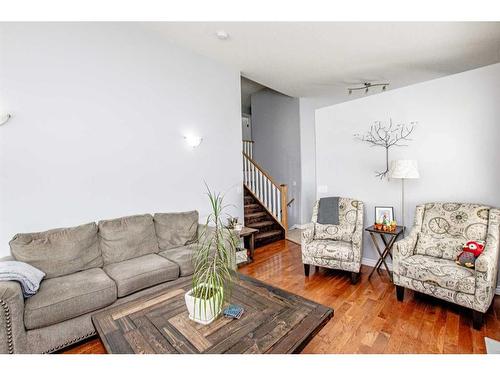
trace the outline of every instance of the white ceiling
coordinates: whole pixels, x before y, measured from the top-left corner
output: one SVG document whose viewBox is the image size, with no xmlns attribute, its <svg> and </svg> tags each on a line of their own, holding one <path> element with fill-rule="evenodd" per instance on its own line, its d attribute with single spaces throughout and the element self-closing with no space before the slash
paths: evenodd
<svg viewBox="0 0 500 375">
<path fill-rule="evenodd" d="M 297 97 L 310 96 L 332 96 L 338 101 L 345 101 L 364 94 L 360 92 L 349 97 L 345 88 L 366 81 L 389 81 L 391 89 L 460 72 L 495 63 L 500 62 L 500 22 L 449 22 L 389 23 L 357 22 L 305 23 L 288 22 L 284 23 L 213 23 L 209 22 L 191 23 L 164 23 L 145 24 L 168 40 L 239 69 L 243 76 L 288 95 Z M 215 37 L 215 31 L 223 29 L 230 35 L 229 40 L 221 41 Z"/>
</svg>

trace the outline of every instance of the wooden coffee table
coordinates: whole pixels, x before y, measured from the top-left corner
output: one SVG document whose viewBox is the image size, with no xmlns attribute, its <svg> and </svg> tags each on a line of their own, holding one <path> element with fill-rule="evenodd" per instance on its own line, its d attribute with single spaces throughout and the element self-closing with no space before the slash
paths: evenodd
<svg viewBox="0 0 500 375">
<path fill-rule="evenodd" d="M 298 353 L 333 316 L 333 310 L 327 307 L 271 286 L 244 275 L 238 274 L 239 280 L 233 288 L 231 302 L 243 306 L 246 311 L 238 321 L 222 317 L 205 326 L 189 320 L 183 296 L 191 287 L 191 279 L 180 279 L 151 294 L 100 312 L 92 316 L 93 323 L 108 353 Z"/>
</svg>

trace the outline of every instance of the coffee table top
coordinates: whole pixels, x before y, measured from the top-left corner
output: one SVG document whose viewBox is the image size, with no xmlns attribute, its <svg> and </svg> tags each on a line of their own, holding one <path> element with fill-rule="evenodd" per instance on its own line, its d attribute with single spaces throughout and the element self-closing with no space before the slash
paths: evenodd
<svg viewBox="0 0 500 375">
<path fill-rule="evenodd" d="M 221 316 L 209 325 L 202 325 L 189 320 L 184 298 L 184 294 L 191 289 L 191 278 L 179 279 L 150 294 L 92 315 L 93 323 L 108 353 L 298 353 L 333 316 L 332 309 L 266 284 L 245 275 L 238 274 L 239 279 L 232 290 L 231 302 L 244 307 L 245 311 L 240 320 L 232 320 Z"/>
</svg>

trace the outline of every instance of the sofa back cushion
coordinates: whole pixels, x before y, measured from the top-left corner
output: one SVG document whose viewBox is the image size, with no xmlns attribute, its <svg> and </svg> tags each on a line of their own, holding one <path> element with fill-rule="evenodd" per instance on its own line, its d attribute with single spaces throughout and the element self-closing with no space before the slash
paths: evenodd
<svg viewBox="0 0 500 375">
<path fill-rule="evenodd" d="M 196 241 L 197 239 L 197 232 L 199 217 L 198 211 L 188 211 L 190 212 L 168 213 L 154 213 L 154 222 L 156 233 L 158 239 L 159 247 L 162 251 L 178 247 L 185 246 Z"/>
<path fill-rule="evenodd" d="M 422 226 L 422 233 L 429 234 L 434 236 L 453 237 L 461 237 L 465 243 L 470 240 L 483 241 L 486 239 L 488 224 L 489 211 L 490 207 L 478 204 L 462 203 L 431 203 L 425 205 L 425 209 Z"/>
<path fill-rule="evenodd" d="M 97 227 L 96 223 L 89 223 L 75 227 L 54 229 L 45 232 L 17 234 L 10 242 L 11 253 L 15 259 L 29 264 L 39 269 L 45 273 L 47 279 L 70 274 L 92 268 L 103 266 L 103 261 L 98 244 Z"/>
<path fill-rule="evenodd" d="M 317 222 L 319 207 L 319 200 L 314 204 L 312 220 L 315 226 L 314 238 L 324 240 L 334 240 L 350 242 L 353 234 L 356 228 L 358 209 L 358 201 L 354 199 L 341 197 L 339 200 L 339 225 L 327 224 L 321 224 Z"/>
<path fill-rule="evenodd" d="M 98 222 L 99 230 L 99 243 L 104 261 L 105 265 L 122 261 L 153 253 L 157 253 L 159 249 L 154 227 L 153 217 L 149 214 L 124 217 L 110 220 L 103 220 Z"/>
</svg>

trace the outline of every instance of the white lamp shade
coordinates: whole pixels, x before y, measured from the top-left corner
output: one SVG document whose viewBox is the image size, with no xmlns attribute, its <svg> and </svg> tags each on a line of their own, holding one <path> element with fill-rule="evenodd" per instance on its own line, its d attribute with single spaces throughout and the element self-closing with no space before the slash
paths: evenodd
<svg viewBox="0 0 500 375">
<path fill-rule="evenodd" d="M 403 179 L 418 179 L 419 177 L 418 164 L 416 160 L 396 160 L 391 162 L 389 174 L 390 178 Z"/>
</svg>

